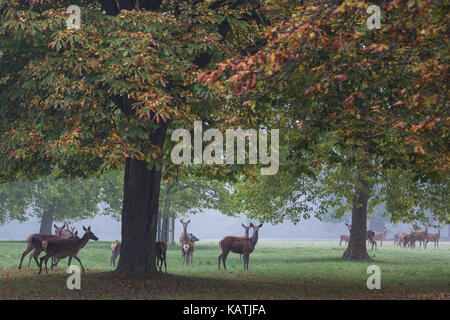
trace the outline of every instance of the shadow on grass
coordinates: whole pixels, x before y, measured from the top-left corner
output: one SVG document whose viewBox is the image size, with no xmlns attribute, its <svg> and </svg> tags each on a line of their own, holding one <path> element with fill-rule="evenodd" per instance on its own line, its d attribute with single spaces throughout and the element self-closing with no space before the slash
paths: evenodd
<svg viewBox="0 0 450 320">
<path fill-rule="evenodd" d="M 81 290 L 69 290 L 66 286 L 66 282 L 69 275 L 60 270 L 37 276 L 35 271 L 8 271 L 0 268 L 0 299 L 165 299 L 169 300 L 182 299 L 192 300 L 201 299 L 225 299 L 229 300 L 252 299 L 390 299 L 421 299 L 425 297 L 436 299 L 449 299 L 450 295 L 441 293 L 435 288 L 420 288 L 420 294 L 416 294 L 417 288 L 401 288 L 385 286 L 382 290 L 368 290 L 365 286 L 365 282 L 343 279 L 298 278 L 285 280 L 274 280 L 270 278 L 256 277 L 251 272 L 233 271 L 218 271 L 217 276 L 204 277 L 198 276 L 187 276 L 168 274 L 161 274 L 145 276 L 132 276 L 126 277 L 115 272 L 97 272 L 90 270 L 81 275 Z"/>
</svg>

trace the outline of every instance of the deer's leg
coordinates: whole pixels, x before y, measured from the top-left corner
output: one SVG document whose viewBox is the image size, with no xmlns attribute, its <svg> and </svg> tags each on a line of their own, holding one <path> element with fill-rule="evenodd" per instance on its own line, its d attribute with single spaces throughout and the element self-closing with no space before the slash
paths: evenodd
<svg viewBox="0 0 450 320">
<path fill-rule="evenodd" d="M 25 256 L 32 250 L 32 246 L 28 245 L 26 249 L 23 253 L 19 264 L 18 269 L 21 269 L 22 263 Z"/>
<path fill-rule="evenodd" d="M 76 256 L 72 257 L 75 258 L 79 263 L 82 269 L 82 272 L 85 273 L 85 271 L 80 259 Z"/>
<path fill-rule="evenodd" d="M 32 257 L 33 258 L 35 254 L 35 250 L 34 249 L 30 255 L 29 254 L 28 264 L 28 268 L 30 268 L 31 262 Z"/>
<path fill-rule="evenodd" d="M 166 256 L 164 256 L 164 261 L 165 273 L 167 273 L 167 267 L 166 260 Z"/>
</svg>

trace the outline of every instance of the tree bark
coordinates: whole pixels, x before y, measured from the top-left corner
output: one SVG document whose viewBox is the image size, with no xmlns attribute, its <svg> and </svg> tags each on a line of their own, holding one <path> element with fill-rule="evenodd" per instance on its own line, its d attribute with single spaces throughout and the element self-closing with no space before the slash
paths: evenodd
<svg viewBox="0 0 450 320">
<path fill-rule="evenodd" d="M 52 234 L 52 227 L 54 219 L 54 205 L 49 205 L 48 209 L 44 210 L 41 221 L 39 234 Z"/>
<path fill-rule="evenodd" d="M 363 169 L 359 167 L 355 187 L 352 209 L 352 227 L 350 231 L 350 237 L 348 246 L 343 255 L 343 259 L 352 261 L 367 260 L 371 260 L 370 256 L 368 255 L 366 246 L 367 222 L 367 208 L 370 190 L 370 185 L 368 179 L 364 175 Z"/>
<path fill-rule="evenodd" d="M 153 274 L 157 272 L 156 265 L 155 240 L 157 229 L 162 164 L 158 166 L 154 165 L 150 170 L 146 161 L 127 158 L 125 165 L 124 194 L 122 216 L 122 242 L 119 262 L 118 263 L 117 271 L 123 274 Z M 149 137 L 154 146 L 158 146 L 162 152 L 167 129 L 167 124 L 161 124 L 161 127 Z"/>
</svg>

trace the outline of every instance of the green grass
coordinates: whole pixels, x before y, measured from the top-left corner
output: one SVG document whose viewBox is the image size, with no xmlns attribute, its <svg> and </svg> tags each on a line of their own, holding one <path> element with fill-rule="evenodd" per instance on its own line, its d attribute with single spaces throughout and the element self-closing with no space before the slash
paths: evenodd
<svg viewBox="0 0 450 320">
<path fill-rule="evenodd" d="M 79 255 L 87 272 L 81 276 L 81 290 L 67 290 L 66 281 L 69 275 L 65 273 L 67 258 L 60 263 L 57 270 L 37 276 L 37 267 L 33 260 L 30 270 L 26 267 L 27 261 L 26 257 L 22 270 L 16 270 L 20 257 L 26 246 L 25 242 L 0 242 L 0 299 L 450 299 L 450 243 L 442 242 L 440 248 L 433 248 L 408 250 L 395 247 L 389 242 L 385 243 L 383 248 L 375 251 L 369 250 L 371 256 L 375 255 L 373 262 L 348 262 L 341 259 L 344 248 L 337 245 L 337 241 L 303 240 L 261 240 L 250 257 L 250 267 L 248 271 L 243 271 L 243 263 L 236 254 L 229 254 L 227 261 L 227 270 L 217 270 L 217 258 L 220 253 L 217 242 L 197 242 L 193 265 L 183 267 L 180 247 L 169 247 L 167 260 L 169 273 L 152 276 L 127 278 L 112 272 L 113 268 L 109 266 L 110 250 L 110 242 L 89 242 Z M 381 268 L 381 290 L 369 290 L 366 286 L 366 279 L 371 275 L 366 273 L 367 267 L 374 264 Z"/>
</svg>

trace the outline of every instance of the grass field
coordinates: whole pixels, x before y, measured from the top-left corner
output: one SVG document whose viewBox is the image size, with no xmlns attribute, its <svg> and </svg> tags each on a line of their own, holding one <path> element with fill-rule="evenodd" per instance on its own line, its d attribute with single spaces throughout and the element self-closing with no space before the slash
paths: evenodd
<svg viewBox="0 0 450 320">
<path fill-rule="evenodd" d="M 368 252 L 371 256 L 375 255 L 373 262 L 348 262 L 341 259 L 344 248 L 337 245 L 337 241 L 305 240 L 261 240 L 250 257 L 250 266 L 248 271 L 243 271 L 243 263 L 236 254 L 230 254 L 227 261 L 227 270 L 217 270 L 217 258 L 220 253 L 217 243 L 204 241 L 197 243 L 193 266 L 182 266 L 180 247 L 168 247 L 168 273 L 153 276 L 126 278 L 115 273 L 109 265 L 110 251 L 110 242 L 89 242 L 79 255 L 87 272 L 81 275 L 81 290 L 70 290 L 66 288 L 66 280 L 69 275 L 65 273 L 67 258 L 60 263 L 57 270 L 37 276 L 37 266 L 33 261 L 30 269 L 26 268 L 27 261 L 26 257 L 22 270 L 16 270 L 20 257 L 26 246 L 25 242 L 0 242 L 0 299 L 267 299 L 450 299 L 450 243 L 442 242 L 440 248 L 434 248 L 407 250 L 394 247 L 391 242 L 386 242 L 381 249 Z M 381 290 L 369 290 L 366 286 L 367 278 L 371 275 L 366 273 L 367 267 L 374 264 L 381 268 Z"/>
</svg>

